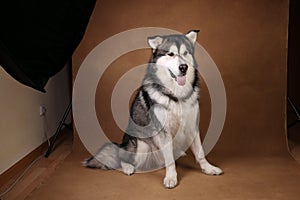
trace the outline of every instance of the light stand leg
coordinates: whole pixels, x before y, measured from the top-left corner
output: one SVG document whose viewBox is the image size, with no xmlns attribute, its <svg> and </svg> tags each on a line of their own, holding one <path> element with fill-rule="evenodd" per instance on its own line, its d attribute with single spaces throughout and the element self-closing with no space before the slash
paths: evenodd
<svg viewBox="0 0 300 200">
<path fill-rule="evenodd" d="M 289 128 L 293 126 L 299 122 L 300 122 L 300 115 L 298 110 L 295 105 L 289 97 L 287 97 L 288 101 L 290 105 L 297 117 L 297 120 L 296 121 L 292 123 L 287 126 Z"/>
<path fill-rule="evenodd" d="M 70 102 L 64 114 L 56 131 L 48 149 L 45 155 L 46 158 L 48 158 L 54 146 L 54 144 L 57 139 L 57 138 L 63 127 L 64 126 L 66 126 L 70 128 L 71 127 L 67 124 L 65 122 L 66 119 L 71 110 L 72 104 L 71 102 Z"/>
</svg>

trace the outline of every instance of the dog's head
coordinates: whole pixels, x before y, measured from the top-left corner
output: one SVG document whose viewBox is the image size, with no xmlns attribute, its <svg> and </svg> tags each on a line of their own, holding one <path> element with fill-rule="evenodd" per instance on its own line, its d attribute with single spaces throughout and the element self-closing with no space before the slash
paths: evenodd
<svg viewBox="0 0 300 200">
<path fill-rule="evenodd" d="M 155 64 L 157 68 L 157 72 L 159 73 L 160 79 L 164 79 L 175 82 L 180 86 L 184 86 L 187 81 L 192 82 L 196 65 L 194 57 L 194 45 L 197 39 L 198 30 L 193 30 L 184 35 L 176 35 L 160 36 L 148 37 L 148 43 L 152 49 L 153 53 L 152 57 L 150 62 Z"/>
</svg>

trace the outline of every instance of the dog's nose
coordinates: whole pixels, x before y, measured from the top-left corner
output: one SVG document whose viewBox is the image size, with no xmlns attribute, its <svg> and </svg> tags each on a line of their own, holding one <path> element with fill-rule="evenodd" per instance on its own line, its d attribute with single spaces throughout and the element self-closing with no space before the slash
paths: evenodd
<svg viewBox="0 0 300 200">
<path fill-rule="evenodd" d="M 188 66 L 187 64 L 182 64 L 178 66 L 180 67 L 179 68 L 180 72 L 182 72 L 184 74 L 187 72 Z"/>
</svg>

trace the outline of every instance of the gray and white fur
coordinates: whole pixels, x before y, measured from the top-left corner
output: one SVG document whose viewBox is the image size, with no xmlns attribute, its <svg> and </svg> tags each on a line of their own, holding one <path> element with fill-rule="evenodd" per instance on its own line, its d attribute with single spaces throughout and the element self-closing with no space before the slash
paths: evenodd
<svg viewBox="0 0 300 200">
<path fill-rule="evenodd" d="M 148 38 L 148 43 L 152 50 L 152 55 L 142 85 L 139 89 L 131 106 L 129 123 L 121 144 L 109 143 L 102 146 L 96 155 L 86 160 L 83 165 L 90 168 L 113 169 L 121 169 L 125 174 L 129 175 L 139 171 L 147 171 L 163 167 L 167 168 L 163 183 L 166 188 L 174 188 L 177 184 L 177 174 L 175 164 L 175 160 L 184 154 L 188 147 L 190 147 L 203 172 L 210 175 L 219 175 L 223 173 L 221 169 L 210 164 L 206 159 L 201 143 L 199 133 L 199 81 L 197 73 L 197 64 L 194 57 L 194 45 L 199 31 L 194 30 L 182 35 L 178 35 L 156 36 Z"/>
</svg>

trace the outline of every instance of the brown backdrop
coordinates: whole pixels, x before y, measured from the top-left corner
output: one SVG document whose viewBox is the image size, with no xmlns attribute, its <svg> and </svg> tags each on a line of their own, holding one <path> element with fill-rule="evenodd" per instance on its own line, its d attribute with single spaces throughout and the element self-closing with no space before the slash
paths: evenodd
<svg viewBox="0 0 300 200">
<path fill-rule="evenodd" d="M 74 55 L 74 77 L 82 61 L 93 48 L 104 40 L 113 35 L 126 30 L 141 27 L 163 27 L 177 30 L 184 33 L 192 29 L 200 29 L 198 41 L 209 53 L 219 68 L 225 84 L 228 99 L 228 109 L 226 123 L 218 147 L 224 147 L 223 151 L 235 151 L 251 152 L 259 149 L 263 152 L 268 151 L 275 151 L 286 149 L 285 130 L 285 106 L 287 54 L 288 1 L 280 0 L 271 2 L 267 0 L 259 1 L 248 0 L 244 1 L 235 0 L 217 1 L 131 1 L 113 1 L 99 1 L 97 4 L 84 39 Z M 112 90 L 116 82 L 126 71 L 140 64 L 146 63 L 149 59 L 151 51 L 150 50 L 137 51 L 128 54 L 115 61 L 101 78 L 96 96 L 96 106 L 99 120 L 104 129 L 113 139 L 118 140 L 121 133 L 114 122 L 110 108 Z M 202 80 L 201 101 L 201 129 L 205 132 L 209 120 L 210 108 L 208 92 Z"/>
<path fill-rule="evenodd" d="M 119 0 L 104 0 L 97 3 L 84 38 L 74 55 L 73 60 L 74 67 L 73 72 L 74 77 L 83 60 L 94 47 L 110 36 L 129 29 L 143 27 L 163 27 L 185 32 L 192 29 L 200 29 L 198 41 L 212 57 L 220 70 L 226 89 L 228 105 L 225 125 L 220 139 L 209 157 L 213 162 L 225 169 L 225 174 L 220 177 L 210 177 L 199 173 L 199 169 L 194 163 L 190 155 L 178 161 L 179 181 L 179 186 L 172 191 L 163 189 L 162 182 L 163 170 L 147 174 L 139 174 L 132 177 L 127 177 L 116 171 L 101 171 L 84 169 L 78 165 L 79 161 L 88 155 L 79 139 L 75 137 L 73 153 L 49 184 L 35 193 L 36 199 L 51 191 L 57 191 L 59 187 L 64 187 L 63 193 L 69 192 L 73 193 L 74 199 L 102 198 L 111 199 L 119 198 L 138 199 L 172 198 L 177 199 L 192 199 L 200 197 L 204 199 L 297 199 L 300 194 L 297 187 L 300 183 L 300 172 L 298 164 L 291 158 L 287 150 L 285 122 L 285 109 L 287 58 L 288 8 L 289 2 L 285 0 L 214 0 L 210 1 L 202 0 L 179 1 L 173 0 L 154 0 L 150 1 L 136 0 L 123 1 Z M 110 138 L 116 141 L 120 140 L 121 132 L 116 125 L 111 114 L 110 101 L 112 90 L 117 80 L 127 71 L 133 67 L 147 62 L 150 55 L 150 50 L 142 50 L 129 53 L 121 57 L 111 65 L 100 80 L 95 101 L 99 121 Z M 201 101 L 201 129 L 205 134 L 210 116 L 210 102 L 208 92 L 204 82 L 202 80 Z M 61 198 L 64 196 L 55 193 L 54 197 Z M 62 170 L 68 168 L 68 173 Z"/>
</svg>

